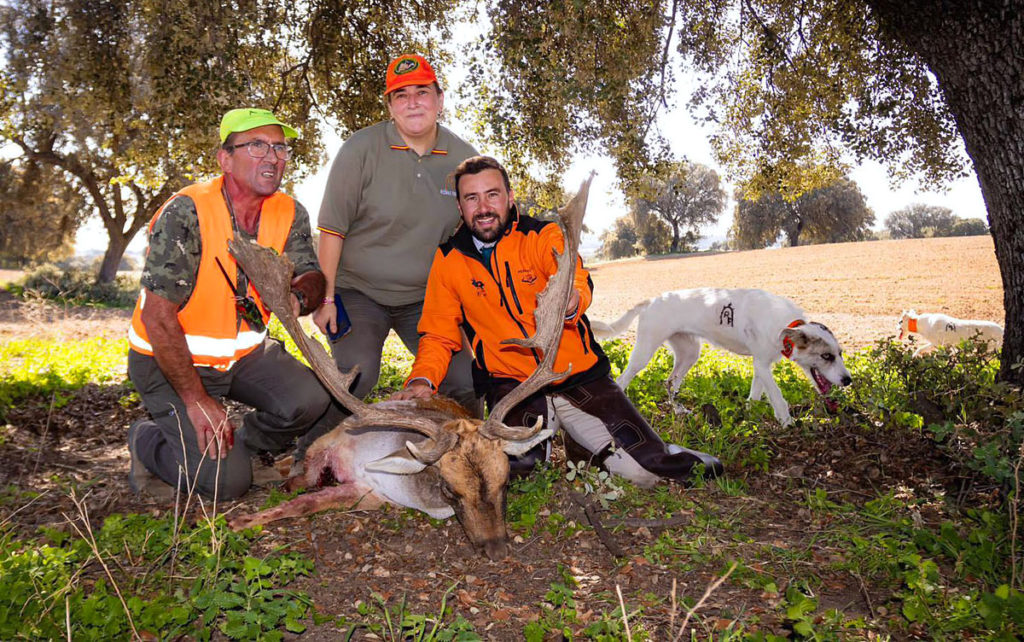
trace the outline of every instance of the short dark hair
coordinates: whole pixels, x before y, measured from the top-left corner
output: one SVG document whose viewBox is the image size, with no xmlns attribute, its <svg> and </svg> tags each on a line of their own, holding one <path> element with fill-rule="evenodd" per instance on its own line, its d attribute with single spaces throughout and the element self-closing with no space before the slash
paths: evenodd
<svg viewBox="0 0 1024 642">
<path fill-rule="evenodd" d="M 461 177 L 465 175 L 474 175 L 480 173 L 485 170 L 491 169 L 498 170 L 501 174 L 507 191 L 511 191 L 510 181 L 506 170 L 497 160 L 490 156 L 478 155 L 466 159 L 459 164 L 453 173 L 453 178 L 457 200 L 460 198 L 459 183 Z"/>
<path fill-rule="evenodd" d="M 230 152 L 233 152 L 233 147 L 234 141 L 237 137 L 238 132 L 231 132 L 225 139 L 221 146 L 224 149 Z"/>
</svg>

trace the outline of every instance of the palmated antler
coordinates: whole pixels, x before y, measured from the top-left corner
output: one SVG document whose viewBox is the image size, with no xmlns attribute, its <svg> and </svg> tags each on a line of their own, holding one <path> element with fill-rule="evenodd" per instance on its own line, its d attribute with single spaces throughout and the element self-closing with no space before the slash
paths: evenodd
<svg viewBox="0 0 1024 642">
<path fill-rule="evenodd" d="M 534 372 L 495 405 L 486 421 L 479 430 L 483 435 L 511 440 L 522 440 L 536 433 L 541 428 L 542 418 L 531 427 L 511 427 L 504 425 L 503 420 L 508 411 L 525 399 L 548 384 L 568 376 L 572 370 L 572 364 L 563 372 L 554 372 L 553 368 L 563 330 L 566 307 L 573 284 L 584 215 L 593 173 L 581 185 L 580 189 L 567 205 L 558 211 L 558 223 L 562 230 L 564 241 L 563 253 L 552 250 L 558 266 L 555 274 L 548 282 L 545 288 L 537 297 L 537 305 L 534 312 L 536 331 L 531 337 L 525 339 L 515 338 L 504 339 L 502 343 L 540 350 L 544 356 Z"/>
<path fill-rule="evenodd" d="M 290 286 L 294 266 L 288 257 L 256 243 L 235 237 L 229 244 L 229 248 L 269 309 L 275 313 L 310 364 L 314 372 L 335 398 L 353 414 L 342 423 L 349 429 L 366 426 L 392 426 L 417 431 L 433 439 L 436 448 L 422 443 L 420 450 L 425 456 L 438 458 L 454 445 L 456 437 L 442 430 L 440 425 L 427 418 L 380 408 L 364 402 L 348 390 L 358 371 L 358 366 L 346 373 L 341 372 L 321 344 L 305 334 L 292 308 L 290 296 Z"/>
</svg>

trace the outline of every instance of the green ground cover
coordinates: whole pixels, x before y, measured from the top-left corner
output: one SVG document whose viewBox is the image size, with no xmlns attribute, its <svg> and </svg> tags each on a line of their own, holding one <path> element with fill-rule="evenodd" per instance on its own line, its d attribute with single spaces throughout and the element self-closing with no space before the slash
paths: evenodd
<svg viewBox="0 0 1024 642">
<path fill-rule="evenodd" d="M 788 637 L 800 639 L 877 639 L 917 637 L 940 639 L 1017 639 L 1024 631 L 1024 605 L 1018 501 L 1024 409 L 1019 392 L 994 382 L 998 361 L 968 346 L 915 360 L 904 347 L 884 342 L 847 358 L 856 384 L 836 393 L 843 411 L 827 416 L 807 380 L 787 361 L 777 366 L 777 377 L 798 421 L 781 433 L 767 403 L 747 403 L 751 370 L 748 360 L 707 348 L 676 399 L 687 407 L 715 411 L 675 414 L 665 386 L 671 359 L 663 350 L 630 387 L 629 395 L 667 440 L 721 455 L 730 473 L 699 500 L 660 488 L 640 490 L 573 461 L 566 469 L 547 468 L 511 486 L 507 516 L 511 533 L 526 537 L 542 532 L 568 538 L 589 527 L 550 507 L 556 489 L 566 486 L 606 506 L 609 522 L 619 517 L 693 515 L 685 525 L 663 531 L 640 551 L 646 562 L 680 573 L 703 567 L 728 577 L 722 586 L 757 591 L 765 606 L 757 611 L 736 606 L 703 623 L 694 639 L 739 640 L 782 639 L 770 623 L 782 622 Z M 348 624 L 351 630 L 393 640 L 468 640 L 485 638 L 446 597 L 428 611 L 368 593 L 355 613 L 318 613 L 308 595 L 288 587 L 313 570 L 313 561 L 283 547 L 252 555 L 259 532 L 229 533 L 219 516 L 187 525 L 173 515 L 108 515 L 91 533 L 82 514 L 69 516 L 76 527 L 64 530 L 44 529 L 30 536 L 14 529 L 17 511 L 32 498 L 29 490 L 8 488 L 0 492 L 0 639 L 121 639 L 149 633 L 160 639 L 222 635 L 234 639 L 275 639 L 325 620 Z M 734 500 L 763 501 L 764 480 L 781 475 L 795 459 L 780 457 L 780 439 L 810 444 L 840 427 L 868 438 L 899 434 L 928 440 L 944 467 L 955 470 L 974 492 L 860 487 L 851 494 L 836 493 L 789 475 L 784 483 L 800 491 L 798 510 L 812 526 L 797 539 L 756 537 L 743 528 L 747 516 Z M 122 385 L 125 341 L 93 340 L 61 343 L 27 340 L 0 344 L 0 411 L 32 399 L 66 400 L 85 384 Z M 523 639 L 544 640 L 559 632 L 570 638 L 598 640 L 663 639 L 644 625 L 644 610 L 669 598 L 663 595 L 621 601 L 607 595 L 607 608 L 583 625 L 578 601 L 581 588 L 573 574 L 563 569 L 539 603 L 544 617 L 522 624 Z M 869 615 L 848 613 L 819 599 L 827 578 L 840 572 L 886 594 Z M 378 396 L 398 387 L 411 359 L 394 337 L 388 343 Z M 616 371 L 624 366 L 630 345 L 615 341 L 606 345 Z M 398 522 L 427 519 L 416 513 L 398 511 Z M 695 605 L 699 596 L 680 598 L 681 610 Z M 13 426 L 0 427 L 0 444 Z"/>
</svg>

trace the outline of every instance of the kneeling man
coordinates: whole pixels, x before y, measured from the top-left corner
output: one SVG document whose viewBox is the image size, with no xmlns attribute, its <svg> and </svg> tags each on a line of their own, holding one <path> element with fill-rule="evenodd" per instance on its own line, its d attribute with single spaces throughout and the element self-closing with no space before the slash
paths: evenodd
<svg viewBox="0 0 1024 642">
<path fill-rule="evenodd" d="M 128 436 L 131 465 L 129 479 L 133 489 L 168 499 L 176 487 L 211 498 L 234 499 L 245 493 L 253 479 L 251 455 L 271 455 L 281 452 L 318 422 L 330 424 L 340 420 L 328 394 L 310 370 L 286 352 L 281 342 L 268 338 L 266 326 L 270 315 L 257 292 L 228 250 L 228 241 L 236 235 L 286 254 L 297 268 L 292 287 L 295 314 L 307 314 L 318 307 L 324 295 L 325 277 L 317 268 L 306 209 L 278 189 L 292 151 L 286 140 L 298 134 L 265 109 L 235 109 L 224 115 L 220 127 L 221 146 L 216 154 L 223 174 L 213 180 L 186 187 L 162 206 L 150 224 L 147 257 L 129 336 L 128 373 L 151 417 L 132 424 Z M 242 419 L 240 431 L 228 418 L 221 398 L 228 398 L 255 408 Z"/>
<path fill-rule="evenodd" d="M 453 236 L 437 250 L 430 271 L 422 316 L 418 328 L 420 337 L 417 356 L 405 388 L 392 397 L 399 399 L 429 398 L 445 375 L 453 354 L 462 348 L 462 330 L 467 334 L 474 351 L 474 382 L 490 408 L 533 372 L 541 358 L 530 349 L 500 343 L 503 339 L 529 336 L 535 332 L 534 311 L 537 297 L 558 268 L 551 249 L 563 251 L 564 241 L 560 226 L 518 214 L 506 170 L 493 158 L 478 155 L 462 162 L 453 173 L 456 197 L 463 224 Z M 642 486 L 654 485 L 661 477 L 685 482 L 699 463 L 709 475 L 721 474 L 722 464 L 712 456 L 672 446 L 670 451 L 610 377 L 610 364 L 593 336 L 585 312 L 592 299 L 592 283 L 579 258 L 554 368 L 557 373 L 572 364 L 572 375 L 546 387 L 511 410 L 505 418 L 508 425 L 532 425 L 537 417 L 544 417 L 546 425 L 563 427 L 572 440 L 589 451 L 597 464 Z M 550 445 L 544 443 L 511 464 L 514 472 L 522 472 L 550 455 Z"/>
</svg>

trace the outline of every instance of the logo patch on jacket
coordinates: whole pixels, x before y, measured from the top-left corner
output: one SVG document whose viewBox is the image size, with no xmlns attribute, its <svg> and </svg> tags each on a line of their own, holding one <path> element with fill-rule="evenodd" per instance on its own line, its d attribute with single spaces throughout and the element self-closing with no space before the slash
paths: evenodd
<svg viewBox="0 0 1024 642">
<path fill-rule="evenodd" d="M 520 279 L 523 284 L 531 285 L 537 281 L 537 277 L 532 270 L 526 269 L 522 269 L 517 271 Z"/>
<path fill-rule="evenodd" d="M 475 279 L 471 279 L 471 284 L 475 287 L 477 296 L 485 296 L 486 293 L 484 284 L 482 281 Z"/>
</svg>

